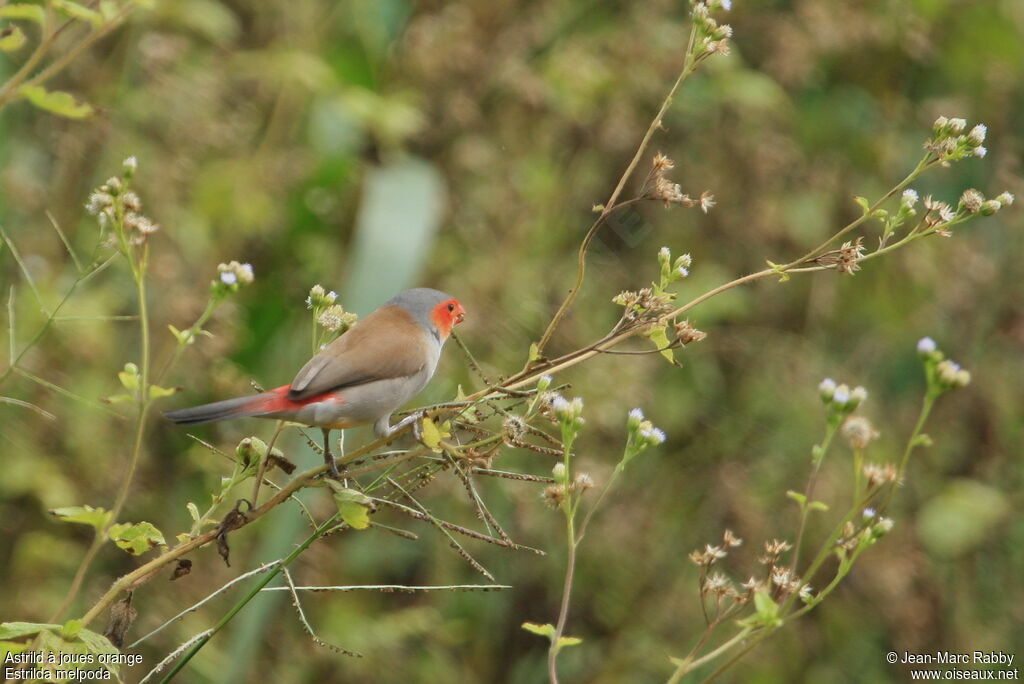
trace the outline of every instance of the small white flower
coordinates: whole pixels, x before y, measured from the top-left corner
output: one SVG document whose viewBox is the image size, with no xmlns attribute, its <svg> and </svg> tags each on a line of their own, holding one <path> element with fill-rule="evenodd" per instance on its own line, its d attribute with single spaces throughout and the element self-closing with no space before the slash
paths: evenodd
<svg viewBox="0 0 1024 684">
<path fill-rule="evenodd" d="M 950 129 L 954 134 L 958 134 L 962 132 L 966 127 L 966 120 L 962 118 L 950 118 L 948 124 Z"/>
<path fill-rule="evenodd" d="M 852 391 L 850 395 L 850 399 L 858 405 L 867 399 L 868 393 L 866 389 L 861 386 L 856 386 Z"/>
<path fill-rule="evenodd" d="M 225 271 L 220 273 L 220 279 L 224 284 L 231 285 L 237 283 L 238 279 L 235 273 L 231 271 Z"/>
<path fill-rule="evenodd" d="M 979 146 L 974 148 L 973 152 L 974 156 L 980 158 L 984 158 L 987 154 L 987 149 L 983 146 Z"/>
<path fill-rule="evenodd" d="M 670 248 L 664 245 L 659 251 L 659 259 L 664 259 L 662 260 L 668 261 L 671 257 Z"/>
<path fill-rule="evenodd" d="M 984 124 L 979 123 L 971 129 L 967 136 L 967 139 L 969 143 L 975 146 L 981 145 L 986 138 L 987 128 Z"/>
<path fill-rule="evenodd" d="M 248 263 L 244 263 L 239 266 L 237 273 L 241 281 L 245 284 L 249 284 L 253 282 L 254 278 L 254 274 L 253 267 Z"/>
<path fill-rule="evenodd" d="M 1006 206 L 1012 205 L 1014 201 L 1014 195 L 1008 192 L 1004 192 L 995 198 L 1001 205 Z"/>
<path fill-rule="evenodd" d="M 645 440 L 652 445 L 661 445 L 666 439 L 666 435 L 661 429 L 654 427 L 642 429 L 640 433 Z"/>
<path fill-rule="evenodd" d="M 723 10 L 727 11 L 731 11 L 732 9 L 732 0 L 721 0 L 721 6 Z"/>
<path fill-rule="evenodd" d="M 918 194 L 915 190 L 907 188 L 909 189 L 904 190 L 901 197 L 901 205 L 909 209 L 913 207 L 918 202 Z"/>
<path fill-rule="evenodd" d="M 873 519 L 876 515 L 876 510 L 873 508 L 865 508 L 862 513 L 863 519 Z"/>
<path fill-rule="evenodd" d="M 677 267 L 689 268 L 692 264 L 692 257 L 690 253 L 686 253 L 677 258 L 676 263 Z"/>
<path fill-rule="evenodd" d="M 682 278 L 685 278 L 689 276 L 689 270 L 684 267 L 680 267 L 676 269 L 676 273 Z"/>
<path fill-rule="evenodd" d="M 123 161 L 123 166 L 126 171 L 133 173 L 137 170 L 138 166 L 138 162 L 136 156 L 132 155 L 134 156 L 130 156 Z"/>
<path fill-rule="evenodd" d="M 929 337 L 924 337 L 919 340 L 917 344 L 917 349 L 918 353 L 923 355 L 932 353 L 937 350 L 937 345 L 933 339 Z"/>
<path fill-rule="evenodd" d="M 832 402 L 840 406 L 845 406 L 849 401 L 851 397 L 850 395 L 850 391 L 847 385 L 843 384 L 836 388 L 832 396 Z"/>
<path fill-rule="evenodd" d="M 830 378 L 825 378 L 819 383 L 818 388 L 820 394 L 823 399 L 827 401 L 831 400 L 837 387 L 836 382 Z"/>
</svg>

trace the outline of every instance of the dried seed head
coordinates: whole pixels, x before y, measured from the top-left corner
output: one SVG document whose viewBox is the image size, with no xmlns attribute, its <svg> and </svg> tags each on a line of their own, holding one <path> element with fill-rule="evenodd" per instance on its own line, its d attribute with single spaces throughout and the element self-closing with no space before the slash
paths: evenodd
<svg viewBox="0 0 1024 684">
<path fill-rule="evenodd" d="M 872 441 L 879 437 L 879 433 L 874 428 L 869 420 L 862 416 L 857 415 L 847 418 L 841 429 L 842 434 L 853 449 L 863 449 Z"/>
<path fill-rule="evenodd" d="M 681 345 L 686 345 L 693 342 L 700 342 L 706 338 L 706 333 L 695 328 L 687 319 L 681 322 L 676 322 L 674 326 L 675 334 Z"/>
<path fill-rule="evenodd" d="M 895 466 L 889 463 L 884 464 L 868 463 L 863 466 L 863 472 L 866 481 L 869 488 L 880 486 L 887 483 L 895 482 L 898 476 L 898 472 Z"/>
<path fill-rule="evenodd" d="M 556 510 L 561 505 L 565 498 L 566 492 L 565 486 L 560 484 L 555 484 L 547 486 L 542 494 L 542 498 L 547 505 Z"/>
<path fill-rule="evenodd" d="M 967 212 L 973 214 L 979 212 L 985 200 L 984 195 L 975 189 L 969 189 L 964 191 L 960 199 L 960 203 Z"/>
<path fill-rule="evenodd" d="M 743 540 L 735 536 L 733 532 L 729 529 L 726 529 L 723 536 L 723 544 L 728 547 L 736 547 L 742 544 Z"/>
</svg>

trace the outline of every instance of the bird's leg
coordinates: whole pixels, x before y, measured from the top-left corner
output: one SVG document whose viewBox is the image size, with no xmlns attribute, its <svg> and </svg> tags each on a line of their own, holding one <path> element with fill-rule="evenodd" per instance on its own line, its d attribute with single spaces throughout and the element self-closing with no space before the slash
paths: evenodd
<svg viewBox="0 0 1024 684">
<path fill-rule="evenodd" d="M 331 450 L 330 443 L 330 428 L 321 428 L 324 442 L 324 458 L 325 462 L 330 468 L 330 476 L 335 479 L 341 479 L 341 476 Z"/>
</svg>

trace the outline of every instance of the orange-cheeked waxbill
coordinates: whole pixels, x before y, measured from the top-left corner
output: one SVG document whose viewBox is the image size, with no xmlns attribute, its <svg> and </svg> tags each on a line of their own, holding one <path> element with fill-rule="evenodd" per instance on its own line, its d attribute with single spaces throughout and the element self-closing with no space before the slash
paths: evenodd
<svg viewBox="0 0 1024 684">
<path fill-rule="evenodd" d="M 329 431 L 372 424 L 378 437 L 386 437 L 409 422 L 409 418 L 394 426 L 390 424 L 391 414 L 405 404 L 423 389 L 435 372 L 443 346 L 454 326 L 463 320 L 466 311 L 457 299 L 446 293 L 427 288 L 417 288 L 402 292 L 362 320 L 316 355 L 300 370 L 291 383 L 257 395 L 236 398 L 165 413 L 166 417 L 178 424 L 190 425 L 241 417 L 283 419 L 321 428 L 324 434 L 325 460 L 336 478 L 339 474 L 329 447 Z"/>
</svg>

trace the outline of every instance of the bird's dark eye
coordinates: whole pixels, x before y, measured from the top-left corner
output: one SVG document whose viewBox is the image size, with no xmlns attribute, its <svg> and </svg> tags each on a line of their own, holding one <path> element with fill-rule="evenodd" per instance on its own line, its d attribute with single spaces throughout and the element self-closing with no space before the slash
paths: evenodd
<svg viewBox="0 0 1024 684">
<path fill-rule="evenodd" d="M 449 303 L 447 306 L 447 310 L 450 312 L 454 312 L 455 308 L 455 304 L 453 303 Z"/>
</svg>

